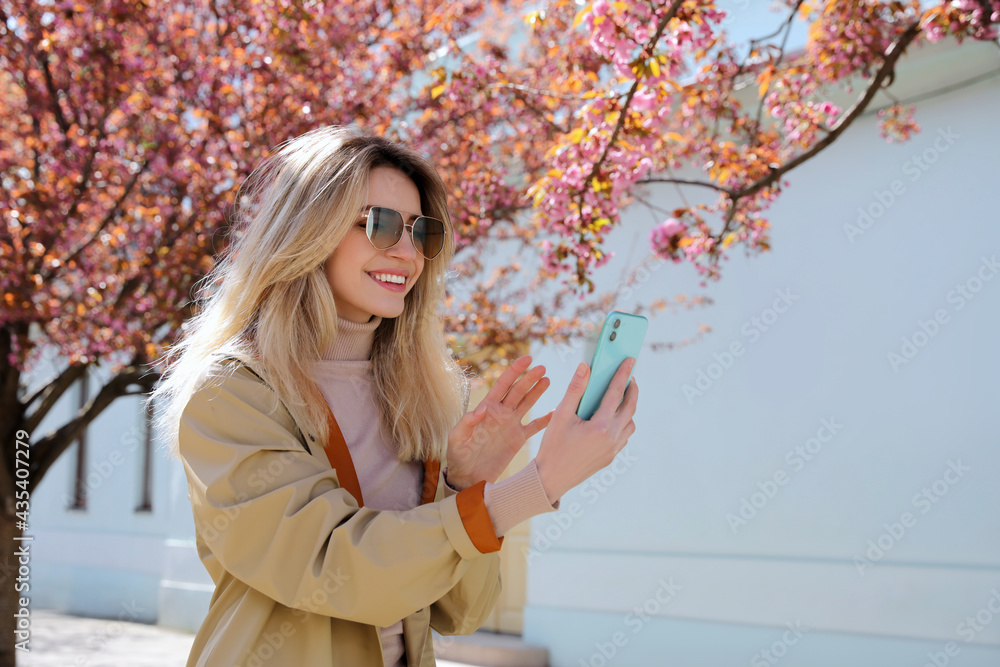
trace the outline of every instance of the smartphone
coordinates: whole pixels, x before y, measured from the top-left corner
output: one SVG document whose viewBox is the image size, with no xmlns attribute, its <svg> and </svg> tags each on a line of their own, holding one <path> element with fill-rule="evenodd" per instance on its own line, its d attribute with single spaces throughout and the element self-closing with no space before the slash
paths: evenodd
<svg viewBox="0 0 1000 667">
<path fill-rule="evenodd" d="M 621 364 L 626 358 L 633 357 L 637 362 L 649 322 L 644 316 L 616 311 L 611 311 L 606 317 L 593 356 L 589 381 L 577 410 L 578 416 L 586 420 L 591 418 L 598 408 L 613 378 Z"/>
</svg>

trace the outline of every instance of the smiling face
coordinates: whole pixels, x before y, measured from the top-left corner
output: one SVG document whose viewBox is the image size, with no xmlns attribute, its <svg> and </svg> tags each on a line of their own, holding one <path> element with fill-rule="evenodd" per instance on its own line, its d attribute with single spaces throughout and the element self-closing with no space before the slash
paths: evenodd
<svg viewBox="0 0 1000 667">
<path fill-rule="evenodd" d="M 357 323 L 368 322 L 374 314 L 384 318 L 394 318 L 402 315 L 405 298 L 416 282 L 423 269 L 425 258 L 414 248 L 409 230 L 405 230 L 399 241 L 392 247 L 380 250 L 375 248 L 366 235 L 365 221 L 360 215 L 325 264 L 324 271 L 332 289 L 339 317 Z M 391 167 L 376 167 L 370 171 L 367 205 L 388 207 L 404 213 L 408 224 L 413 216 L 422 214 L 420 192 L 412 180 L 400 171 Z M 388 274 L 392 276 L 389 281 L 383 280 Z"/>
</svg>

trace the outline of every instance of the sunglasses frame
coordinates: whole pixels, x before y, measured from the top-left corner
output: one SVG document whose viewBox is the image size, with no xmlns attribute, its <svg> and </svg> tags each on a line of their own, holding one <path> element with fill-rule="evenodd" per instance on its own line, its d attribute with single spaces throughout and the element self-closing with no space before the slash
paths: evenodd
<svg viewBox="0 0 1000 667">
<path fill-rule="evenodd" d="M 368 205 L 359 214 L 359 219 L 366 219 L 365 231 L 369 241 L 376 249 L 383 250 L 393 247 L 402 239 L 404 231 L 408 230 L 413 247 L 427 260 L 431 260 L 438 256 L 444 248 L 444 241 L 443 237 L 447 228 L 443 220 L 424 215 L 411 215 L 412 221 L 407 225 L 407 214 L 389 207 L 377 205 Z M 392 212 L 399 216 L 403 226 L 398 230 L 396 238 L 391 244 L 381 248 L 375 244 L 373 237 L 373 222 L 372 211 L 376 209 L 381 209 Z M 441 246 L 434 255 L 428 256 L 422 248 L 418 249 L 414 234 L 415 225 L 421 218 L 439 223 L 441 225 L 442 235 Z"/>
</svg>

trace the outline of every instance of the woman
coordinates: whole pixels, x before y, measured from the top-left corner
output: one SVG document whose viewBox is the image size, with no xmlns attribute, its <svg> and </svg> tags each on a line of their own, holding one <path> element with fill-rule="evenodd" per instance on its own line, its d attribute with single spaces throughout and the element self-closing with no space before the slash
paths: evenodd
<svg viewBox="0 0 1000 667">
<path fill-rule="evenodd" d="M 171 363 L 152 399 L 165 407 L 160 418 L 186 467 L 200 557 L 217 585 L 207 614 L 187 664 L 211 666 L 256 665 L 434 665 L 430 628 L 444 634 L 467 634 L 478 628 L 492 610 L 500 590 L 499 550 L 504 534 L 524 519 L 557 508 L 560 496 L 611 462 L 631 436 L 638 389 L 634 382 L 625 387 L 633 359 L 622 365 L 597 416 L 586 422 L 574 415 L 590 370 L 582 363 L 558 409 L 523 426 L 520 421 L 549 385 L 543 369 L 522 356 L 499 379 L 476 411 L 468 414 L 468 380 L 448 353 L 438 313 L 454 242 L 443 183 L 429 162 L 408 147 L 346 128 L 327 127 L 289 141 L 248 178 L 238 198 L 234 243 L 206 281 L 214 290 L 170 354 Z M 546 428 L 537 457 L 521 471 L 497 484 L 496 479 L 529 437 Z"/>
</svg>

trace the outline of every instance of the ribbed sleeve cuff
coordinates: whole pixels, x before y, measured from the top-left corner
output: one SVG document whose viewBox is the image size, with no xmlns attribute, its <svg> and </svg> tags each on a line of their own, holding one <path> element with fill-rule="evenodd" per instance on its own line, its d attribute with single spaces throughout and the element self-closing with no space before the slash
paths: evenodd
<svg viewBox="0 0 1000 667">
<path fill-rule="evenodd" d="M 559 501 L 552 505 L 546 494 L 537 471 L 535 460 L 533 459 L 521 471 L 495 484 L 486 484 L 484 491 L 484 501 L 498 537 L 502 537 L 507 532 L 522 522 L 534 516 L 559 509 Z"/>
</svg>

